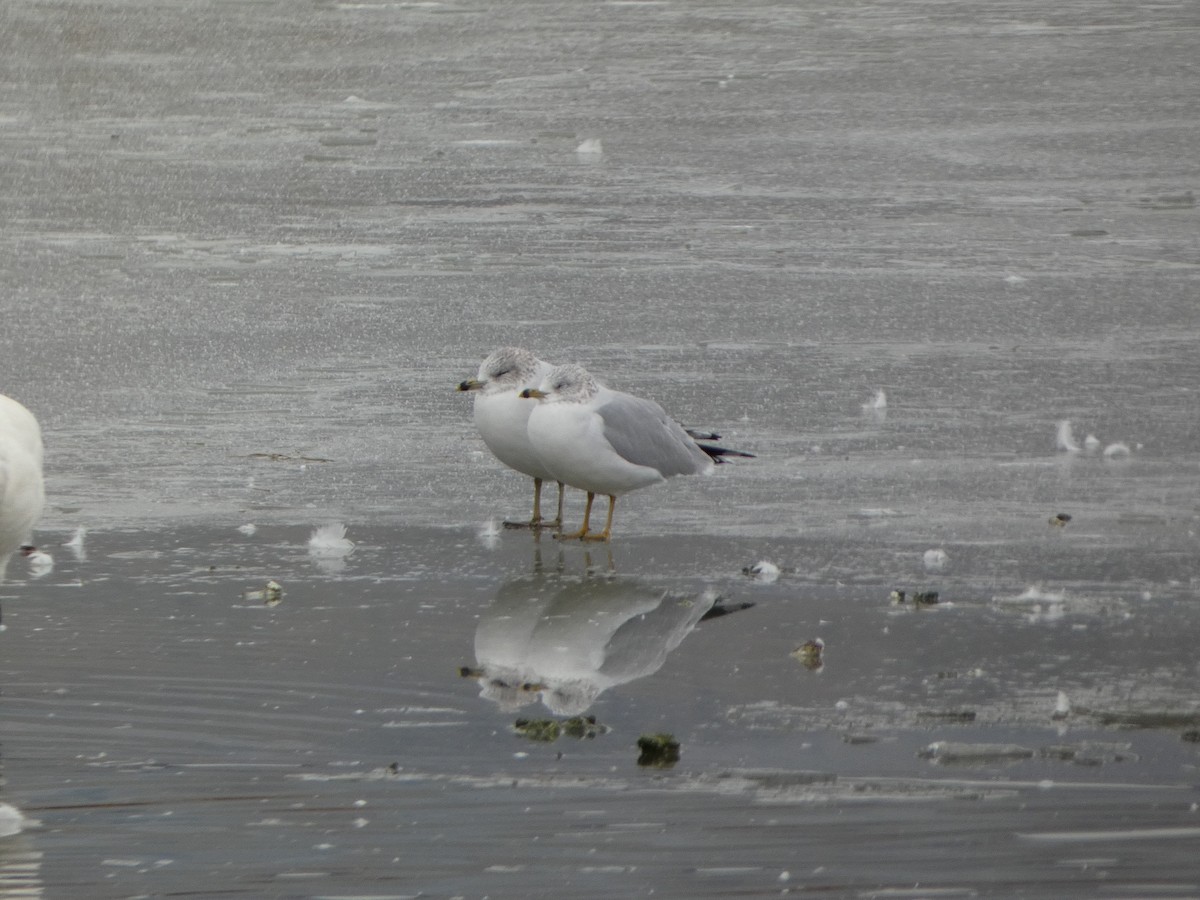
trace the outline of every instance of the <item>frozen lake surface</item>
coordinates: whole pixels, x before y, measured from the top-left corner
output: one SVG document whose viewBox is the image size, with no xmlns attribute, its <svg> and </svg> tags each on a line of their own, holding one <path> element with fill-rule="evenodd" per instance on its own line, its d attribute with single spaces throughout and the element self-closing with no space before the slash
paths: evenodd
<svg viewBox="0 0 1200 900">
<path fill-rule="evenodd" d="M 57 564 L 40 576 L 16 558 L 0 591 L 0 805 L 0 844 L 0 896 L 543 897 L 1200 897 L 1200 597 L 1200 400 L 1200 101 L 1195 88 L 1200 12 L 1193 3 L 762 3 L 42 2 L 11 0 L 0 17 L 1 389 L 35 410 L 46 432 L 48 508 L 36 537 Z M 494 525 L 529 513 L 530 484 L 489 457 L 454 386 L 503 343 L 574 362 L 759 456 L 623 499 L 611 547 L 566 546 Z M 590 737 L 535 742 L 514 723 L 581 714 Z M 638 766 L 639 735 L 673 733 L 682 758 L 670 769 Z M 344 522 L 353 552 L 313 552 L 314 527 Z M 822 638 L 823 666 L 805 666 L 793 651 Z M 775 581 L 742 573 L 762 559 L 781 569 Z"/>
</svg>

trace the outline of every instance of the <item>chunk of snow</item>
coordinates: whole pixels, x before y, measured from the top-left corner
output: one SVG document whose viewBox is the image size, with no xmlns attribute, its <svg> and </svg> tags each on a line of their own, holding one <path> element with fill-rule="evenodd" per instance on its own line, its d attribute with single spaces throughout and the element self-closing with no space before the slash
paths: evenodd
<svg viewBox="0 0 1200 900">
<path fill-rule="evenodd" d="M 79 526 L 75 531 L 70 539 L 62 545 L 68 549 L 77 560 L 82 561 L 86 560 L 85 542 L 86 532 L 86 528 Z"/>
<path fill-rule="evenodd" d="M 1071 711 L 1071 705 L 1067 694 L 1062 691 L 1058 691 L 1053 718 L 1057 720 L 1065 718 L 1069 716 Z"/>
<path fill-rule="evenodd" d="M 1060 450 L 1074 453 L 1081 452 L 1082 449 L 1075 439 L 1073 433 L 1071 423 L 1069 419 L 1059 421 L 1056 439 L 1057 448 Z"/>
<path fill-rule="evenodd" d="M 886 393 L 883 389 L 879 389 L 872 399 L 862 404 L 863 410 L 878 410 L 887 408 L 887 397 Z"/>
<path fill-rule="evenodd" d="M 942 549 L 936 548 L 925 551 L 923 558 L 923 563 L 926 571 L 933 572 L 941 571 L 946 565 L 949 558 L 947 553 Z"/>
<path fill-rule="evenodd" d="M 309 554 L 316 556 L 346 556 L 354 550 L 354 543 L 345 537 L 347 529 L 343 523 L 332 523 L 315 528 L 308 542 Z"/>
</svg>

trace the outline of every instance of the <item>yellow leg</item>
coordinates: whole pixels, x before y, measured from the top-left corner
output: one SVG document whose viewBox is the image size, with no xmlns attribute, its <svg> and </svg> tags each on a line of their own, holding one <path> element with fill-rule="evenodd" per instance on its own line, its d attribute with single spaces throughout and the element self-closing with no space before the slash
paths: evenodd
<svg viewBox="0 0 1200 900">
<path fill-rule="evenodd" d="M 601 533 L 597 534 L 585 534 L 581 536 L 580 540 L 599 541 L 609 542 L 611 538 L 611 531 L 616 497 L 610 494 L 608 498 L 609 501 L 605 527 Z"/>
<path fill-rule="evenodd" d="M 530 528 L 535 530 L 543 527 L 540 500 L 543 482 L 541 478 L 534 478 L 534 500 L 532 518 L 527 522 L 518 522 L 504 521 L 504 527 L 514 529 Z M 560 482 L 559 503 L 559 515 L 558 522 L 552 523 L 556 528 L 561 519 L 562 489 Z"/>
<path fill-rule="evenodd" d="M 589 491 L 587 496 L 582 526 L 578 532 L 567 534 L 559 533 L 554 536 L 560 540 L 587 540 L 590 519 L 590 515 L 594 499 L 594 493 Z"/>
</svg>

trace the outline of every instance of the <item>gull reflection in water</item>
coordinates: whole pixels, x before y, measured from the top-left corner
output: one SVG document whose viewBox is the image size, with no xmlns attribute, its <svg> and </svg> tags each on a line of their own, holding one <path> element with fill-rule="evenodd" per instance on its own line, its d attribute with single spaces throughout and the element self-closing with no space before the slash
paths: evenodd
<svg viewBox="0 0 1200 900">
<path fill-rule="evenodd" d="M 719 599 L 717 593 L 682 594 L 630 578 L 611 575 L 569 575 L 559 571 L 544 572 L 539 565 L 532 576 L 519 577 L 502 585 L 490 607 L 481 615 L 474 640 L 478 667 L 463 672 L 479 678 L 482 696 L 511 711 L 539 700 L 553 713 L 560 716 L 581 715 L 607 689 L 654 673 Z"/>
</svg>

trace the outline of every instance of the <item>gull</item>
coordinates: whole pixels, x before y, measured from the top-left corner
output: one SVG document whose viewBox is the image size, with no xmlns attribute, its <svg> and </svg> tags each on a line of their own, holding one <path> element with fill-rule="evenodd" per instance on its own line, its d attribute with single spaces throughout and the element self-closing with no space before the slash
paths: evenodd
<svg viewBox="0 0 1200 900">
<path fill-rule="evenodd" d="M 7 803 L 0 803 L 0 837 L 8 837 L 19 833 L 30 824 L 30 820 L 26 818 L 18 808 Z M 6 863 L 0 870 L 8 869 L 11 864 Z"/>
<path fill-rule="evenodd" d="M 558 535 L 564 540 L 610 541 L 616 497 L 678 475 L 709 474 L 725 455 L 752 456 L 742 452 L 699 443 L 654 401 L 604 387 L 580 365 L 566 365 L 550 370 L 538 387 L 522 390 L 521 397 L 539 400 L 528 421 L 528 437 L 548 470 L 561 482 L 588 492 L 582 526 L 578 532 Z M 609 500 L 605 528 L 598 534 L 590 531 L 590 514 L 595 494 L 605 494 Z"/>
<path fill-rule="evenodd" d="M 459 392 L 474 392 L 474 422 L 484 442 L 496 458 L 513 469 L 534 479 L 534 499 L 531 519 L 526 523 L 504 522 L 506 527 L 539 529 L 547 526 L 556 528 L 561 527 L 564 485 L 545 466 L 531 444 L 526 424 L 537 402 L 520 396 L 524 389 L 537 386 L 554 367 L 524 348 L 506 347 L 492 352 L 481 364 L 476 377 L 462 381 L 457 388 Z M 552 522 L 543 522 L 541 510 L 541 494 L 543 481 L 558 481 L 557 516 Z"/>
<path fill-rule="evenodd" d="M 29 540 L 34 525 L 41 514 L 44 504 L 44 490 L 42 470 L 43 449 L 40 426 L 31 412 L 17 401 L 0 394 L 0 580 L 2 580 L 10 554 L 19 548 L 30 545 Z"/>
</svg>

